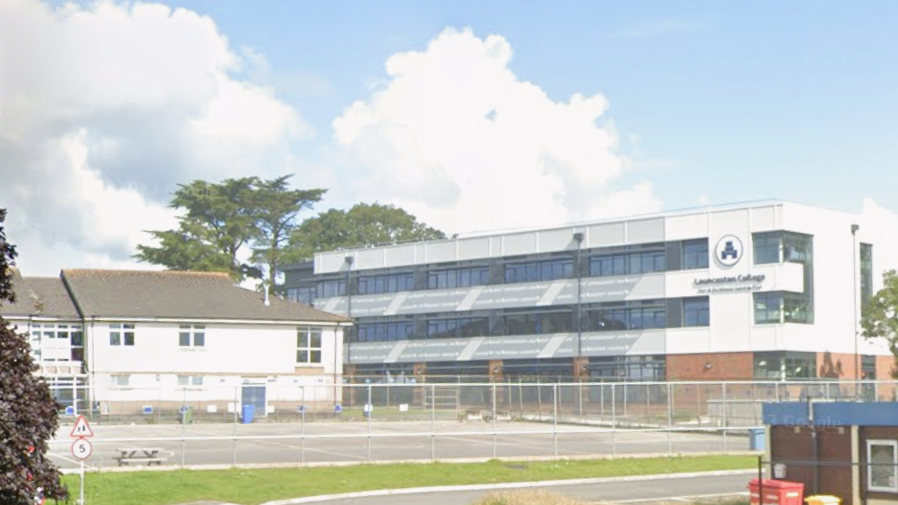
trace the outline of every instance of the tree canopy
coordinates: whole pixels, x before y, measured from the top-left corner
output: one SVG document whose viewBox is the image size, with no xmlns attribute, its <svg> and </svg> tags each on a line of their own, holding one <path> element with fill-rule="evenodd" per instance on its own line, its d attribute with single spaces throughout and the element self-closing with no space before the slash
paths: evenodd
<svg viewBox="0 0 898 505">
<path fill-rule="evenodd" d="M 0 503 L 12 505 L 30 505 L 43 497 L 59 500 L 67 499 L 69 491 L 60 483 L 60 473 L 47 456 L 49 440 L 55 435 L 58 425 L 58 405 L 52 397 L 48 385 L 35 374 L 37 368 L 33 361 L 27 339 L 13 330 L 4 319 L 0 316 Z M 11 270 L 16 254 L 15 247 L 7 242 L 3 226 L 6 214 L 5 209 L 0 209 L 0 305 L 15 302 Z"/>
<path fill-rule="evenodd" d="M 158 246 L 139 245 L 135 257 L 141 261 L 160 265 L 176 270 L 223 271 L 230 273 L 235 280 L 241 281 L 248 277 L 261 277 L 261 270 L 254 265 L 264 266 L 268 273 L 269 282 L 273 284 L 284 246 L 301 210 L 311 208 L 313 203 L 319 201 L 326 190 L 320 189 L 302 190 L 290 189 L 288 185 L 289 175 L 270 180 L 264 180 L 257 177 L 230 179 L 215 184 L 200 179 L 178 187 L 169 206 L 183 210 L 178 229 L 148 232 L 159 242 Z M 241 251 L 247 247 L 252 250 L 251 263 L 243 263 L 240 258 Z"/>
<path fill-rule="evenodd" d="M 313 218 L 306 219 L 294 232 L 290 241 L 290 254 L 293 259 L 303 259 L 311 257 L 315 252 L 333 250 L 341 248 L 352 248 L 402 242 L 438 239 L 446 238 L 445 233 L 417 221 L 417 218 L 404 210 L 391 205 L 358 203 L 347 211 L 331 209 Z"/>
<path fill-rule="evenodd" d="M 896 363 L 892 371 L 893 376 L 898 377 L 898 274 L 894 269 L 884 273 L 883 280 L 883 287 L 864 304 L 861 324 L 863 332 L 863 336 L 867 339 L 883 338 L 887 341 L 892 354 L 896 356 Z"/>
</svg>

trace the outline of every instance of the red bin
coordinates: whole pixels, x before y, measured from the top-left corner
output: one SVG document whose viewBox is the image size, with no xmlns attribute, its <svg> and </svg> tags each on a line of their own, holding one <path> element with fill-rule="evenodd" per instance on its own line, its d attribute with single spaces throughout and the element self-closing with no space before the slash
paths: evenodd
<svg viewBox="0 0 898 505">
<path fill-rule="evenodd" d="M 750 505 L 803 505 L 803 498 L 804 484 L 799 482 L 795 482 L 771 479 L 764 479 L 760 482 L 759 479 L 752 479 L 749 483 L 748 487 L 750 492 Z M 763 503 L 758 499 L 763 486 Z"/>
</svg>

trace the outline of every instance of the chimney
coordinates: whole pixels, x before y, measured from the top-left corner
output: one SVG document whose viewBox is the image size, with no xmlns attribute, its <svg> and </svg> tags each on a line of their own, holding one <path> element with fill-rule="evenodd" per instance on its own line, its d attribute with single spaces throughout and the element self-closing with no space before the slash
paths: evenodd
<svg viewBox="0 0 898 505">
<path fill-rule="evenodd" d="M 264 283 L 264 302 L 263 302 L 265 306 L 270 306 L 270 304 L 269 287 L 267 283 Z"/>
</svg>

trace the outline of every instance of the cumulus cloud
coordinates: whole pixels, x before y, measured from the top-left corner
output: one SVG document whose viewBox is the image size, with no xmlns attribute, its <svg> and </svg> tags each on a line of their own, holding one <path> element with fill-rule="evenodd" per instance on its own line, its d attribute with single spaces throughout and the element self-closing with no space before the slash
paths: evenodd
<svg viewBox="0 0 898 505">
<path fill-rule="evenodd" d="M 260 66 L 257 57 L 248 61 L 234 53 L 212 20 L 190 11 L 155 4 L 98 2 L 87 8 L 71 5 L 54 9 L 35 0 L 7 0 L 0 3 L 0 205 L 9 208 L 7 233 L 20 247 L 20 265 L 27 274 L 52 274 L 64 266 L 131 266 L 135 245 L 149 240 L 140 230 L 173 227 L 173 214 L 165 206 L 177 184 L 197 178 L 213 180 L 251 174 L 267 176 L 284 174 L 289 141 L 309 133 L 309 128 L 291 107 L 275 98 L 272 90 L 235 78 L 247 65 Z"/>
<path fill-rule="evenodd" d="M 623 157 L 616 151 L 618 140 L 612 124 L 598 122 L 610 105 L 603 95 L 574 94 L 566 101 L 554 101 L 538 85 L 519 79 L 508 67 L 513 54 L 509 42 L 496 34 L 480 39 L 470 31 L 447 30 L 434 38 L 424 52 L 397 53 L 386 62 L 387 80 L 365 100 L 354 103 L 333 123 L 335 139 L 360 168 L 353 182 L 355 193 L 372 199 L 380 195 L 392 195 L 390 200 L 431 225 L 450 232 L 538 226 L 661 210 L 661 204 L 646 181 L 619 190 L 613 186 L 627 170 Z"/>
</svg>

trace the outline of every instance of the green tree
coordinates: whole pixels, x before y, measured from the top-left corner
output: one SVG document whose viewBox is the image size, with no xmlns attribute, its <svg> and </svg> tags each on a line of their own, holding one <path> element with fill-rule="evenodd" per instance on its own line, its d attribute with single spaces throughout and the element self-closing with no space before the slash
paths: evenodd
<svg viewBox="0 0 898 505">
<path fill-rule="evenodd" d="M 148 232 L 158 241 L 158 246 L 139 245 L 135 257 L 141 261 L 164 266 L 173 270 L 226 271 L 237 281 L 243 281 L 247 276 L 261 278 L 261 271 L 255 265 L 240 262 L 240 253 L 246 248 L 252 249 L 251 262 L 267 266 L 269 281 L 274 285 L 274 275 L 281 260 L 281 252 L 295 226 L 298 213 L 320 200 L 325 189 L 293 190 L 288 187 L 289 175 L 271 180 L 263 180 L 257 177 L 227 179 L 219 183 L 196 180 L 186 185 L 179 185 L 169 206 L 185 212 L 180 216 L 178 229 Z"/>
<path fill-rule="evenodd" d="M 252 261 L 257 264 L 265 265 L 269 284 L 272 288 L 276 288 L 276 277 L 284 255 L 284 249 L 288 244 L 291 234 L 297 226 L 297 217 L 302 210 L 311 209 L 314 203 L 319 202 L 326 191 L 325 189 L 289 189 L 288 184 L 289 176 L 283 176 L 272 180 L 258 181 L 256 185 L 254 206 L 255 228 Z"/>
<path fill-rule="evenodd" d="M 295 261 L 310 258 L 315 252 L 375 245 L 446 238 L 445 233 L 417 221 L 417 218 L 404 210 L 391 205 L 358 203 L 347 211 L 331 209 L 313 218 L 306 219 L 293 233 L 290 242 L 290 258 Z"/>
<path fill-rule="evenodd" d="M 44 497 L 57 500 L 67 500 L 69 491 L 60 483 L 60 473 L 47 456 L 48 442 L 54 435 L 58 427 L 58 405 L 52 397 L 48 385 L 35 374 L 37 368 L 33 361 L 27 339 L 14 331 L 4 319 L 0 316 L 0 503 L 12 505 L 31 505 Z M 0 306 L 15 301 L 10 270 L 16 255 L 15 247 L 7 242 L 3 226 L 6 215 L 5 209 L 0 209 Z"/>
<path fill-rule="evenodd" d="M 892 376 L 898 378 L 898 274 L 894 269 L 883 273 L 883 287 L 863 305 L 861 326 L 863 338 L 870 339 L 882 338 L 887 341 L 891 352 L 895 357 L 895 364 L 892 369 Z"/>
</svg>

